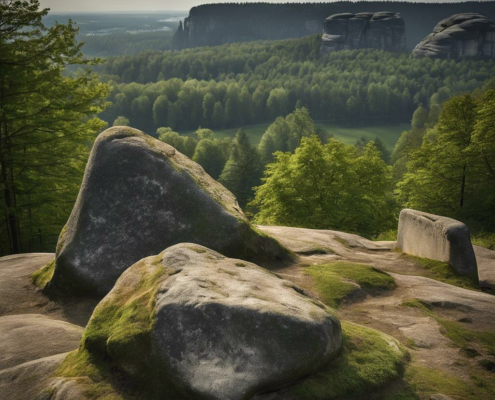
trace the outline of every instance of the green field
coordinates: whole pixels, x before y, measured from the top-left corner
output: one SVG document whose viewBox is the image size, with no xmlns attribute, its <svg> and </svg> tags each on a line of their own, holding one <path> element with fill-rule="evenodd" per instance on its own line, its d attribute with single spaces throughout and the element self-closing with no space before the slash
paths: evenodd
<svg viewBox="0 0 495 400">
<path fill-rule="evenodd" d="M 326 131 L 332 133 L 334 138 L 348 144 L 355 144 L 356 140 L 362 137 L 372 140 L 378 137 L 383 141 L 389 150 L 393 149 L 396 142 L 403 131 L 412 129 L 409 123 L 400 123 L 380 125 L 376 125 L 361 127 L 350 127 L 333 123 L 321 122 L 316 122 L 318 126 L 322 127 Z M 259 143 L 263 134 L 270 124 L 263 124 L 251 125 L 242 127 L 251 139 L 252 143 L 257 144 Z M 233 129 L 215 130 L 216 138 L 234 137 L 239 128 L 231 128 Z M 180 132 L 183 134 L 189 134 L 193 132 Z"/>
</svg>

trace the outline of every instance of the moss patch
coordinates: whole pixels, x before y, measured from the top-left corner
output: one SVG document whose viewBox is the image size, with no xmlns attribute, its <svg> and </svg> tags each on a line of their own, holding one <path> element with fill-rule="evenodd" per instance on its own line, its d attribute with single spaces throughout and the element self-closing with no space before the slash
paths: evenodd
<svg viewBox="0 0 495 400">
<path fill-rule="evenodd" d="M 417 299 L 403 301 L 402 306 L 416 308 L 420 309 L 425 314 L 435 319 L 444 329 L 440 332 L 452 341 L 456 346 L 460 348 L 466 353 L 471 353 L 474 351 L 473 346 L 491 355 L 495 356 L 495 332 L 483 331 L 477 331 L 466 328 L 465 326 L 457 322 L 442 318 L 436 315 L 429 304 Z"/>
<path fill-rule="evenodd" d="M 371 294 L 375 294 L 383 290 L 395 289 L 396 285 L 394 279 L 389 275 L 370 266 L 343 262 L 336 262 L 331 264 L 311 266 L 307 268 L 307 273 L 313 277 L 316 289 L 323 302 L 332 307 L 338 307 L 344 298 L 356 290 L 356 286 L 350 282 L 343 281 L 345 279 L 354 282 L 359 285 L 362 289 Z"/>
<path fill-rule="evenodd" d="M 342 244 L 347 248 L 351 248 L 351 246 L 346 240 L 342 238 L 337 236 L 337 237 L 334 238 L 334 240 Z"/>
<path fill-rule="evenodd" d="M 459 399 L 468 400 L 485 400 L 492 399 L 495 392 L 495 381 L 489 372 L 484 372 L 480 369 L 470 369 L 471 376 L 467 379 L 463 380 L 455 376 L 436 369 L 429 368 L 421 365 L 414 364 L 407 367 L 404 378 L 408 385 L 408 390 L 424 399 L 428 395 L 440 393 Z"/>
<path fill-rule="evenodd" d="M 462 288 L 480 291 L 478 277 L 476 276 L 464 276 L 457 273 L 448 263 L 404 254 L 402 257 L 411 261 L 428 271 L 428 277 L 446 283 Z"/>
<path fill-rule="evenodd" d="M 345 398 L 353 398 L 364 395 L 381 388 L 400 377 L 404 369 L 407 354 L 394 339 L 372 329 L 348 322 L 343 322 L 343 345 L 340 355 L 325 368 L 313 375 L 284 390 L 284 392 L 288 392 L 290 398 L 300 399 L 325 400 Z"/>
<path fill-rule="evenodd" d="M 31 280 L 35 286 L 43 290 L 52 278 L 54 273 L 55 267 L 55 259 L 50 262 L 37 271 L 31 275 Z"/>
<path fill-rule="evenodd" d="M 472 243 L 479 246 L 484 247 L 491 250 L 495 250 L 495 233 L 488 233 L 484 232 L 486 233 L 480 233 L 472 236 Z"/>
<path fill-rule="evenodd" d="M 123 275 L 122 279 L 128 279 L 130 283 L 121 285 L 118 292 L 108 296 L 97 306 L 81 340 L 80 348 L 68 356 L 57 372 L 58 376 L 76 380 L 89 395 L 89 399 L 131 399 L 129 393 L 146 394 L 146 398 L 155 399 L 155 393 L 150 393 L 150 388 L 159 390 L 156 384 L 163 381 L 164 372 L 155 360 L 143 357 L 144 354 L 152 354 L 150 336 L 154 322 L 154 309 L 156 293 L 159 282 L 168 276 L 177 273 L 177 270 L 169 270 L 154 260 L 143 260 L 133 267 L 133 275 Z M 130 387 L 133 382 L 144 382 L 138 387 L 127 390 L 126 385 Z M 127 376 L 138 379 L 128 380 Z M 137 277 L 141 278 L 138 282 L 134 281 Z M 147 385 L 147 381 L 154 384 Z"/>
</svg>

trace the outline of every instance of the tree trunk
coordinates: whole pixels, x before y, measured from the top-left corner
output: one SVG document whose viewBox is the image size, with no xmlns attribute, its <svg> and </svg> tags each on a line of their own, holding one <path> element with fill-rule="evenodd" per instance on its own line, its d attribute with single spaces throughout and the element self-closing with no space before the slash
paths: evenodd
<svg viewBox="0 0 495 400">
<path fill-rule="evenodd" d="M 461 186 L 460 201 L 460 207 L 462 208 L 464 204 L 465 189 L 466 177 L 466 173 L 465 175 L 466 170 L 466 166 L 464 164 L 463 169 L 462 182 Z"/>
</svg>

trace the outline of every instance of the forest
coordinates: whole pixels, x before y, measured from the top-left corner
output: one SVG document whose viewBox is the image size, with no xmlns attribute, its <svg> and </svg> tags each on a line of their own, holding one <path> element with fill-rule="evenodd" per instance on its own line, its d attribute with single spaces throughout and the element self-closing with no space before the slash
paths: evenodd
<svg viewBox="0 0 495 400">
<path fill-rule="evenodd" d="M 492 61 L 411 59 L 410 55 L 368 50 L 343 51 L 319 57 L 319 35 L 314 35 L 300 39 L 232 44 L 211 48 L 205 47 L 180 51 L 144 52 L 139 55 L 109 58 L 105 64 L 98 67 L 101 77 L 111 88 L 110 101 L 114 104 L 100 116 L 111 125 L 118 116 L 126 116 L 132 125 L 152 135 L 159 127 L 170 127 L 179 131 L 195 130 L 199 127 L 214 129 L 229 128 L 272 121 L 279 116 L 285 116 L 296 108 L 306 107 L 314 120 L 368 122 L 409 121 L 413 112 L 420 104 L 427 105 L 437 92 L 441 96 L 472 91 L 480 86 L 495 73 L 495 65 Z"/>
<path fill-rule="evenodd" d="M 148 51 L 93 61 L 82 54 L 83 44 L 74 44 L 67 50 L 72 58 L 62 59 L 45 73 L 55 76 L 69 66 L 74 73 L 59 76 L 45 93 L 46 78 L 41 75 L 37 95 L 26 100 L 22 90 L 11 95 L 12 105 L 24 104 L 22 124 L 17 111 L 4 111 L 4 131 L 10 145 L 3 148 L 5 168 L 3 205 L 5 217 L 1 246 L 4 255 L 16 249 L 51 249 L 74 203 L 91 144 L 97 132 L 107 125 L 128 125 L 142 130 L 170 144 L 202 165 L 208 173 L 232 191 L 245 211 L 257 222 L 345 230 L 375 237 L 393 228 L 400 206 L 415 207 L 469 221 L 476 233 L 494 230 L 493 203 L 488 197 L 475 207 L 465 205 L 480 200 L 479 191 L 490 193 L 490 165 L 486 165 L 486 181 L 470 178 L 479 175 L 484 165 L 475 156 L 474 143 L 455 150 L 456 157 L 474 157 L 465 163 L 463 201 L 453 195 L 460 192 L 447 185 L 437 198 L 424 198 L 428 186 L 441 187 L 438 176 L 427 174 L 440 166 L 430 164 L 447 160 L 445 156 L 431 157 L 447 149 L 435 143 L 441 136 L 442 115 L 451 98 L 468 93 L 473 95 L 470 105 L 473 116 L 481 112 L 479 99 L 488 95 L 495 68 L 493 61 L 413 59 L 407 55 L 373 50 L 347 51 L 319 56 L 319 35 L 298 39 L 252 42 L 174 51 Z M 326 203 L 305 205 L 300 214 L 291 209 L 284 210 L 275 182 L 295 179 L 285 189 L 297 184 L 297 177 L 288 175 L 309 148 L 321 154 L 324 170 L 332 170 L 331 164 L 324 167 L 328 154 L 338 154 L 349 167 L 344 181 L 349 182 L 348 194 L 343 189 Z M 403 133 L 391 155 L 379 136 L 370 143 L 364 137 L 353 146 L 340 145 L 314 122 L 324 120 L 366 124 L 379 122 L 412 121 L 412 130 Z M 40 99 L 59 96 L 68 86 L 85 94 L 79 102 L 67 98 L 64 107 L 74 113 L 70 121 L 59 116 L 56 108 L 40 108 Z M 62 32 L 75 40 L 79 31 L 69 23 L 44 28 L 41 17 L 33 26 L 33 42 L 53 39 Z M 235 138 L 215 137 L 215 129 L 236 128 L 262 122 L 269 124 L 259 144 L 250 142 L 249 137 L 241 128 Z M 329 203 L 346 204 L 345 218 L 323 219 L 318 214 L 328 212 Z M 21 59 L 7 76 L 22 87 L 22 78 L 28 71 Z M 445 183 L 455 181 L 459 171 L 446 167 L 449 173 Z M 469 132 L 473 135 L 480 123 L 473 117 Z M 379 180 L 366 185 L 361 180 L 370 175 Z M 40 113 L 47 116 L 40 127 L 40 119 L 29 120 Z M 369 201 L 358 205 L 349 200 L 358 197 Z M 369 215 L 365 226 L 358 222 L 360 215 Z M 318 185 L 312 189 L 315 193 L 324 190 Z M 354 193 L 359 189 L 373 192 Z M 181 134 L 185 130 L 196 133 Z M 67 146 L 77 150 L 67 151 Z"/>
</svg>

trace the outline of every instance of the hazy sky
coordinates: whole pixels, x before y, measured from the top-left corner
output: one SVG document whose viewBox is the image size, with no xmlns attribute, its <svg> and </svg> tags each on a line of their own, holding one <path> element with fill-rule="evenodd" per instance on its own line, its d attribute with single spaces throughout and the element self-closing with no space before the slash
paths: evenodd
<svg viewBox="0 0 495 400">
<path fill-rule="evenodd" d="M 49 8 L 54 12 L 61 11 L 96 12 L 115 11 L 139 11 L 162 10 L 187 11 L 194 6 L 211 2 L 213 3 L 228 2 L 235 2 L 235 0 L 216 0 L 212 1 L 190 0 L 40 0 L 42 7 Z M 278 3 L 299 2 L 287 0 L 270 0 L 270 2 Z M 242 0 L 242 2 L 258 2 L 261 0 Z"/>
</svg>

